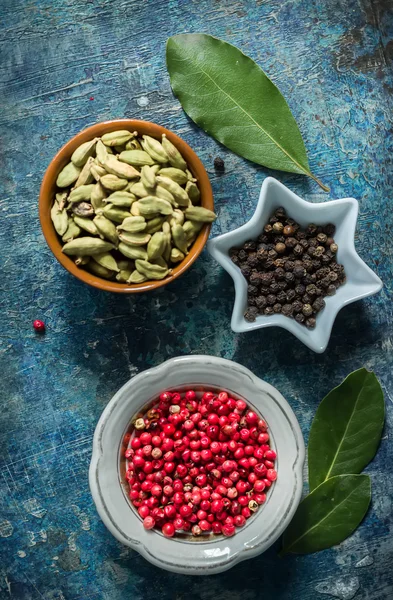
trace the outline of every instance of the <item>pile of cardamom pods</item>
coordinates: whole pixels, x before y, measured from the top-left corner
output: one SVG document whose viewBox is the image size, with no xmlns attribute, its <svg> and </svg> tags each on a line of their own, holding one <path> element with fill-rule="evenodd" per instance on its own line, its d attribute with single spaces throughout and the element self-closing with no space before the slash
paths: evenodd
<svg viewBox="0 0 393 600">
<path fill-rule="evenodd" d="M 200 192 L 197 183 L 180 152 L 163 134 L 161 143 L 156 139 L 147 135 L 139 137 L 137 132 L 119 130 L 111 132 L 80 145 L 71 156 L 71 160 L 58 175 L 56 183 L 60 191 L 56 193 L 51 210 L 51 218 L 54 226 L 63 243 L 62 251 L 73 258 L 77 266 L 84 268 L 100 277 L 133 284 L 163 279 L 172 273 L 172 267 L 184 259 L 204 224 L 214 222 L 216 214 L 200 205 Z"/>
</svg>

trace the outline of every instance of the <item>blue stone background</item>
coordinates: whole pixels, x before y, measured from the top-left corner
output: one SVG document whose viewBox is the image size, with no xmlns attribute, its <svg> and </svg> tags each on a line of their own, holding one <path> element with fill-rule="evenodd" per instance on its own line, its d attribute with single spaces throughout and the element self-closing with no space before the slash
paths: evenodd
<svg viewBox="0 0 393 600">
<path fill-rule="evenodd" d="M 2 0 L 0 27 L 0 105 L 1 151 L 0 172 L 1 347 L 0 476 L 0 599 L 59 600 L 247 600 L 338 599 L 387 600 L 393 597 L 392 361 L 392 92 L 393 24 L 390 0 L 221 0 L 86 0 Z M 165 573 L 118 543 L 102 525 L 91 500 L 87 478 L 93 431 L 101 412 L 115 391 L 135 374 L 172 356 L 193 353 L 214 354 L 238 361 L 278 388 L 292 404 L 306 438 L 319 400 L 351 371 L 363 365 L 377 373 L 385 392 L 387 412 L 386 425 L 378 455 L 367 469 L 372 478 L 373 500 L 367 517 L 355 534 L 338 547 L 314 555 L 277 558 L 278 543 L 264 555 L 240 564 L 225 574 L 198 579 Z M 205 252 L 184 277 L 158 292 L 132 298 L 108 295 L 87 287 L 70 276 L 53 258 L 41 234 L 37 213 L 37 198 L 42 175 L 55 152 L 75 133 L 95 122 L 118 117 L 150 119 L 174 130 L 192 146 L 204 162 L 212 181 L 218 217 L 213 236 L 240 226 L 252 216 L 263 179 L 270 173 L 310 202 L 350 196 L 359 199 L 360 211 L 356 240 L 357 252 L 385 281 L 381 294 L 345 308 L 338 316 L 327 352 L 320 356 L 313 353 L 280 328 L 235 336 L 229 326 L 234 295 L 232 281 Z M 285 95 L 298 122 L 308 149 L 312 171 L 331 187 L 330 196 L 304 177 L 269 171 L 232 154 L 198 129 L 186 116 L 171 91 L 165 64 L 165 40 L 172 34 L 191 31 L 212 33 L 238 46 L 260 64 Z M 31 323 L 36 317 L 45 320 L 48 332 L 42 337 L 34 333 Z M 212 159 L 219 154 L 226 163 L 225 175 L 215 175 Z"/>
</svg>

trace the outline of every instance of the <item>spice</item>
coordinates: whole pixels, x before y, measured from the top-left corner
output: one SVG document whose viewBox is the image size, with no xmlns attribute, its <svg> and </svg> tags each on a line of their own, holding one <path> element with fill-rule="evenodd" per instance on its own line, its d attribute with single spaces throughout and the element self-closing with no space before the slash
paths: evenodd
<svg viewBox="0 0 393 600">
<path fill-rule="evenodd" d="M 274 467 L 276 452 L 270 448 L 267 423 L 242 400 L 233 398 L 225 391 L 200 391 L 188 390 L 184 392 L 162 392 L 144 418 L 139 415 L 134 424 L 134 433 L 128 438 L 128 445 L 124 453 L 126 460 L 126 477 L 129 484 L 129 497 L 142 520 L 145 529 L 159 528 L 165 537 L 173 537 L 177 531 L 190 532 L 195 537 L 210 532 L 231 537 L 266 500 L 264 491 L 270 487 L 278 475 Z M 152 435 L 148 430 L 151 422 L 158 424 Z"/>
<path fill-rule="evenodd" d="M 33 323 L 33 327 L 36 331 L 40 333 L 44 333 L 45 331 L 45 325 L 43 321 L 39 320 L 35 320 Z"/>
<path fill-rule="evenodd" d="M 225 164 L 222 158 L 220 157 L 216 157 L 214 160 L 214 167 L 216 171 L 221 172 L 221 173 L 225 171 Z"/>
<path fill-rule="evenodd" d="M 248 282 L 248 306 L 244 315 L 246 320 L 252 322 L 260 315 L 282 314 L 311 329 L 315 328 L 317 315 L 325 306 L 324 296 L 334 295 L 338 287 L 345 283 L 345 274 L 343 265 L 338 264 L 336 258 L 338 247 L 333 238 L 335 227 L 331 223 L 321 227 L 311 223 L 302 231 L 297 222 L 287 216 L 285 210 L 280 207 L 274 213 L 264 227 L 263 232 L 257 239 L 248 241 L 240 248 L 231 248 L 230 253 L 231 260 L 238 266 Z"/>
</svg>

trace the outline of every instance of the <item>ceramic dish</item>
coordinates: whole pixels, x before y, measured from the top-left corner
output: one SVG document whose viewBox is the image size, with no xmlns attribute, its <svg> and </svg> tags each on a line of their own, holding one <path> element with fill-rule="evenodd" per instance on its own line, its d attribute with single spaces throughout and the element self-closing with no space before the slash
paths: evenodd
<svg viewBox="0 0 393 600">
<path fill-rule="evenodd" d="M 260 554 L 273 544 L 289 524 L 301 498 L 302 490 L 302 472 L 305 454 L 304 441 L 296 418 L 288 403 L 274 387 L 256 377 L 244 367 L 231 361 L 210 356 L 184 356 L 167 361 L 134 377 L 121 388 L 106 407 L 95 430 L 89 477 L 91 492 L 99 514 L 109 531 L 121 542 L 137 551 L 150 562 L 167 570 L 185 574 L 212 574 L 226 570 L 241 561 Z M 141 519 L 129 502 L 121 471 L 122 442 L 132 417 L 165 389 L 181 388 L 187 384 L 191 386 L 201 385 L 221 388 L 241 397 L 268 422 L 272 448 L 276 450 L 278 457 L 276 465 L 278 478 L 269 491 L 266 502 L 232 538 L 211 535 L 201 538 L 183 539 L 179 537 L 167 539 L 157 530 L 144 530 Z"/>
<path fill-rule="evenodd" d="M 186 142 L 172 132 L 159 125 L 145 121 L 126 119 L 98 123 L 80 132 L 64 145 L 55 156 L 49 165 L 42 182 L 39 198 L 39 211 L 42 230 L 49 247 L 59 262 L 73 275 L 85 283 L 102 290 L 121 293 L 135 293 L 148 291 L 156 289 L 169 283 L 184 273 L 196 260 L 206 244 L 210 230 L 210 224 L 204 225 L 185 259 L 173 268 L 173 274 L 160 281 L 150 281 L 140 284 L 126 284 L 103 279 L 94 275 L 83 269 L 76 266 L 72 258 L 62 253 L 62 245 L 51 221 L 50 212 L 56 187 L 55 183 L 59 172 L 68 163 L 73 152 L 80 144 L 111 131 L 125 129 L 132 131 L 137 130 L 140 135 L 148 135 L 160 139 L 163 133 L 179 150 L 188 164 L 190 170 L 197 179 L 201 195 L 201 205 L 214 211 L 213 195 L 209 179 L 202 162 Z"/>
<path fill-rule="evenodd" d="M 217 237 L 208 243 L 208 249 L 211 254 L 231 276 L 234 281 L 236 293 L 231 323 L 232 330 L 240 333 L 271 326 L 278 326 L 288 330 L 311 349 L 319 354 L 327 348 L 336 314 L 346 305 L 379 292 L 383 285 L 378 276 L 364 263 L 355 250 L 354 237 L 358 212 L 358 202 L 352 198 L 340 199 L 319 204 L 315 204 L 305 201 L 273 178 L 266 178 L 263 183 L 256 210 L 249 222 L 235 230 Z M 280 314 L 269 316 L 259 315 L 254 322 L 245 321 L 244 314 L 247 304 L 247 282 L 240 270 L 229 257 L 229 250 L 233 247 L 239 247 L 248 240 L 257 238 L 274 210 L 282 206 L 289 216 L 294 219 L 303 227 L 310 223 L 318 225 L 333 223 L 336 227 L 334 238 L 338 246 L 337 261 L 344 265 L 347 279 L 346 283 L 339 288 L 334 296 L 325 298 L 326 306 L 317 317 L 315 330 L 311 330 L 291 319 Z"/>
</svg>

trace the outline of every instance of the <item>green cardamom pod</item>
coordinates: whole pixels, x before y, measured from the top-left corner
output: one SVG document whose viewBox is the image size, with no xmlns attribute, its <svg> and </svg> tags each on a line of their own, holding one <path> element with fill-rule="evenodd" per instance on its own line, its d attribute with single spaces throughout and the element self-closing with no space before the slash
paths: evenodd
<svg viewBox="0 0 393 600">
<path fill-rule="evenodd" d="M 127 142 L 125 146 L 126 150 L 142 150 L 142 148 L 139 142 L 136 138 L 134 138 Z M 137 135 L 137 132 L 134 132 L 135 135 Z"/>
<path fill-rule="evenodd" d="M 134 167 L 118 160 L 113 156 L 108 156 L 106 160 L 103 165 L 107 172 L 114 175 L 118 176 L 120 178 L 129 179 L 140 178 L 140 173 Z"/>
<path fill-rule="evenodd" d="M 146 165 L 142 167 L 141 172 L 141 181 L 142 185 L 151 193 L 155 191 L 154 190 L 156 186 L 156 177 L 154 172 L 150 166 Z"/>
<path fill-rule="evenodd" d="M 115 175 L 111 174 L 106 174 L 100 178 L 100 182 L 103 187 L 108 190 L 113 191 L 117 191 L 124 190 L 128 184 L 128 180 L 120 178 Z"/>
<path fill-rule="evenodd" d="M 64 253 L 71 256 L 84 256 L 86 255 L 91 256 L 112 250 L 115 247 L 111 243 L 104 241 L 99 238 L 90 237 L 86 236 L 87 237 L 78 238 L 67 243 L 63 246 L 62 251 Z"/>
<path fill-rule="evenodd" d="M 158 265 L 164 268 L 168 269 L 168 265 L 166 261 L 164 260 L 163 256 L 160 256 L 155 259 L 150 260 L 151 263 L 154 264 Z"/>
<path fill-rule="evenodd" d="M 63 210 L 67 202 L 67 198 L 68 194 L 65 190 L 65 192 L 56 193 L 56 194 L 55 198 L 58 205 L 58 209 L 61 211 Z"/>
<path fill-rule="evenodd" d="M 197 207 L 193 206 L 186 209 L 185 214 L 186 218 L 190 220 L 199 222 L 208 223 L 212 222 L 217 218 L 216 214 L 212 211 L 203 207 Z"/>
<path fill-rule="evenodd" d="M 74 239 L 80 235 L 81 231 L 81 229 L 75 222 L 72 218 L 68 218 L 68 225 L 67 229 L 65 233 L 62 237 L 62 242 L 66 243 Z"/>
<path fill-rule="evenodd" d="M 168 157 L 168 160 L 172 167 L 180 169 L 184 171 L 187 169 L 187 164 L 181 154 L 178 150 L 168 139 L 164 133 L 162 136 L 162 145 Z"/>
<path fill-rule="evenodd" d="M 176 263 L 181 262 L 185 257 L 185 255 L 177 248 L 172 248 L 171 252 L 170 257 L 171 262 Z"/>
<path fill-rule="evenodd" d="M 91 199 L 91 194 L 96 184 L 89 184 L 87 185 L 82 185 L 77 188 L 73 189 L 70 194 L 68 200 L 70 204 L 77 203 L 83 201 L 87 201 Z"/>
<path fill-rule="evenodd" d="M 83 202 L 71 204 L 73 205 L 71 207 L 73 214 L 79 217 L 90 217 L 94 215 L 94 211 L 93 207 L 90 203 L 82 201 Z"/>
<path fill-rule="evenodd" d="M 154 162 L 162 163 L 166 163 L 170 160 L 162 145 L 159 141 L 154 138 L 150 137 L 151 136 L 144 135 L 141 143 L 143 148 L 154 160 Z"/>
<path fill-rule="evenodd" d="M 93 260 L 91 262 L 90 260 L 87 266 L 87 270 L 101 278 L 110 279 L 114 276 L 114 272 L 99 264 Z"/>
<path fill-rule="evenodd" d="M 122 191 L 116 191 L 109 196 L 109 197 L 105 199 L 104 204 L 110 203 L 115 206 L 128 208 L 131 207 L 132 203 L 137 200 L 136 196 L 128 192 Z"/>
<path fill-rule="evenodd" d="M 126 130 L 120 130 L 116 131 L 112 131 L 101 136 L 101 141 L 107 146 L 120 146 L 126 144 L 130 139 L 134 137 L 134 134 Z"/>
<path fill-rule="evenodd" d="M 136 196 L 141 198 L 142 197 L 148 196 L 149 194 L 148 190 L 145 188 L 141 182 L 138 182 L 128 186 L 127 191 L 129 191 L 135 195 Z"/>
<path fill-rule="evenodd" d="M 83 167 L 74 187 L 76 188 L 80 186 L 85 185 L 92 183 L 95 180 L 91 171 L 91 168 L 94 162 L 92 157 L 89 157 L 87 161 Z"/>
<path fill-rule="evenodd" d="M 108 204 L 102 209 L 105 216 L 112 221 L 116 223 L 122 223 L 124 219 L 130 216 L 130 212 L 118 207 Z"/>
<path fill-rule="evenodd" d="M 154 175 L 158 175 L 157 174 L 162 167 L 162 165 L 160 164 L 153 164 L 151 168 L 154 173 Z"/>
<path fill-rule="evenodd" d="M 167 219 L 170 225 L 171 226 L 177 222 L 181 225 L 183 225 L 185 217 L 184 218 L 184 213 L 180 210 L 179 209 L 175 209 L 172 214 Z"/>
<path fill-rule="evenodd" d="M 119 156 L 119 160 L 128 164 L 136 167 L 140 167 L 146 165 L 150 165 L 154 164 L 152 157 L 146 152 L 142 150 L 127 150 L 122 152 Z"/>
<path fill-rule="evenodd" d="M 138 201 L 135 201 L 131 206 L 130 212 L 132 216 L 141 216 L 141 213 L 140 213 Z"/>
<path fill-rule="evenodd" d="M 74 183 L 78 178 L 80 174 L 81 169 L 77 167 L 71 162 L 70 162 L 61 170 L 57 177 L 56 181 L 56 185 L 61 188 L 68 187 Z"/>
<path fill-rule="evenodd" d="M 111 242 L 117 247 L 118 241 L 118 236 L 117 232 L 116 227 L 112 221 L 106 218 L 103 214 L 98 214 L 93 220 L 94 223 L 100 235 L 105 238 Z"/>
<path fill-rule="evenodd" d="M 170 192 L 160 185 L 157 185 L 155 191 L 155 195 L 159 198 L 163 199 L 169 202 L 176 208 L 179 206 L 174 197 Z"/>
<path fill-rule="evenodd" d="M 96 159 L 101 167 L 103 167 L 106 160 L 107 160 L 108 156 L 108 148 L 103 144 L 101 140 L 98 140 L 96 146 Z"/>
<path fill-rule="evenodd" d="M 77 167 L 83 167 L 89 158 L 93 156 L 95 152 L 95 148 L 98 138 L 94 138 L 94 139 L 86 142 L 82 144 L 75 150 L 71 156 L 71 160 L 73 164 Z"/>
<path fill-rule="evenodd" d="M 97 254 L 92 257 L 97 263 L 106 268 L 112 271 L 119 272 L 119 269 L 116 262 L 114 258 L 110 252 L 105 252 L 103 253 Z"/>
<path fill-rule="evenodd" d="M 147 216 L 152 215 L 157 213 L 165 215 L 169 215 L 173 213 L 173 208 L 171 204 L 167 201 L 153 196 L 146 196 L 148 197 L 142 198 L 138 201 L 138 208 L 142 216 Z"/>
<path fill-rule="evenodd" d="M 143 247 L 135 246 L 131 246 L 124 243 L 120 241 L 118 249 L 121 253 L 128 258 L 133 260 L 140 259 L 147 259 L 147 251 Z"/>
<path fill-rule="evenodd" d="M 59 206 L 55 199 L 53 206 L 52 206 L 51 210 L 51 219 L 55 229 L 59 236 L 63 236 L 66 232 L 68 227 L 68 218 L 67 213 L 65 209 L 59 211 Z"/>
<path fill-rule="evenodd" d="M 93 207 L 96 211 L 104 206 L 104 202 L 103 201 L 106 197 L 106 193 L 104 189 L 98 181 L 94 186 L 94 187 L 91 193 L 91 197 L 90 200 Z"/>
<path fill-rule="evenodd" d="M 121 283 L 127 283 L 133 271 L 133 268 L 131 267 L 126 269 L 122 269 L 117 273 L 116 278 L 116 280 Z"/>
<path fill-rule="evenodd" d="M 194 241 L 199 232 L 202 228 L 204 225 L 204 223 L 187 220 L 183 225 L 183 228 L 186 234 L 188 245 Z"/>
<path fill-rule="evenodd" d="M 144 232 L 135 233 L 129 232 L 119 232 L 119 238 L 121 242 L 134 246 L 144 246 L 148 243 L 151 238 L 151 235 Z"/>
<path fill-rule="evenodd" d="M 117 266 L 120 272 L 122 270 L 127 270 L 127 269 L 131 271 L 134 270 L 135 267 L 133 262 L 125 259 L 119 259 L 121 260 L 117 260 Z"/>
<path fill-rule="evenodd" d="M 186 172 L 188 180 L 195 183 L 197 182 L 197 180 L 193 175 L 189 169 L 186 169 Z"/>
<path fill-rule="evenodd" d="M 159 216 L 152 219 L 148 221 L 146 227 L 145 231 L 148 233 L 153 234 L 162 229 L 162 225 L 164 221 L 164 217 Z"/>
<path fill-rule="evenodd" d="M 172 194 L 177 202 L 181 206 L 188 206 L 189 202 L 189 198 L 185 190 L 178 184 L 170 178 L 159 175 L 157 175 L 156 179 L 158 184 L 163 187 Z"/>
<path fill-rule="evenodd" d="M 180 224 L 176 223 L 171 227 L 172 240 L 173 239 L 175 245 L 179 250 L 185 254 L 187 254 L 187 239 L 186 234 L 183 228 Z"/>
<path fill-rule="evenodd" d="M 145 276 L 149 279 L 160 280 L 166 277 L 171 271 L 165 268 L 158 265 L 152 264 L 145 260 L 141 260 L 137 259 L 135 262 L 136 269 Z"/>
<path fill-rule="evenodd" d="M 193 205 L 201 203 L 200 202 L 200 191 L 198 187 L 194 182 L 188 181 L 186 185 L 186 186 L 185 190 L 189 197 Z"/>
<path fill-rule="evenodd" d="M 99 233 L 96 226 L 92 220 L 86 217 L 74 216 L 74 220 L 77 226 L 92 235 L 99 235 Z"/>
<path fill-rule="evenodd" d="M 102 167 L 94 162 L 94 159 L 91 168 L 91 172 L 94 178 L 97 182 L 99 181 L 101 177 L 107 174 L 106 170 Z"/>
<path fill-rule="evenodd" d="M 165 236 L 166 245 L 163 253 L 163 257 L 166 262 L 169 263 L 172 246 L 172 243 L 171 228 L 168 222 L 166 220 L 162 225 L 162 230 Z"/>
<path fill-rule="evenodd" d="M 138 284 L 147 281 L 147 277 L 138 271 L 136 270 L 134 270 L 131 274 L 131 275 L 127 281 L 127 283 L 134 284 Z"/>
<path fill-rule="evenodd" d="M 147 224 L 144 217 L 138 216 L 133 216 L 131 217 L 127 217 L 117 228 L 118 232 L 120 230 L 133 233 L 144 231 L 146 230 Z"/>
<path fill-rule="evenodd" d="M 165 249 L 166 245 L 166 240 L 164 232 L 155 232 L 148 243 L 147 248 L 147 253 L 149 261 L 156 259 L 162 255 Z"/>
<path fill-rule="evenodd" d="M 87 255 L 85 256 L 81 256 L 77 257 L 74 261 L 76 266 L 81 267 L 82 267 L 89 263 L 91 259 L 89 255 L 88 257 Z"/>
<path fill-rule="evenodd" d="M 166 167 L 168 168 L 163 168 L 159 170 L 159 175 L 166 177 L 172 180 L 176 183 L 180 185 L 183 185 L 187 183 L 188 179 L 186 174 L 183 170 L 172 167 Z"/>
</svg>

